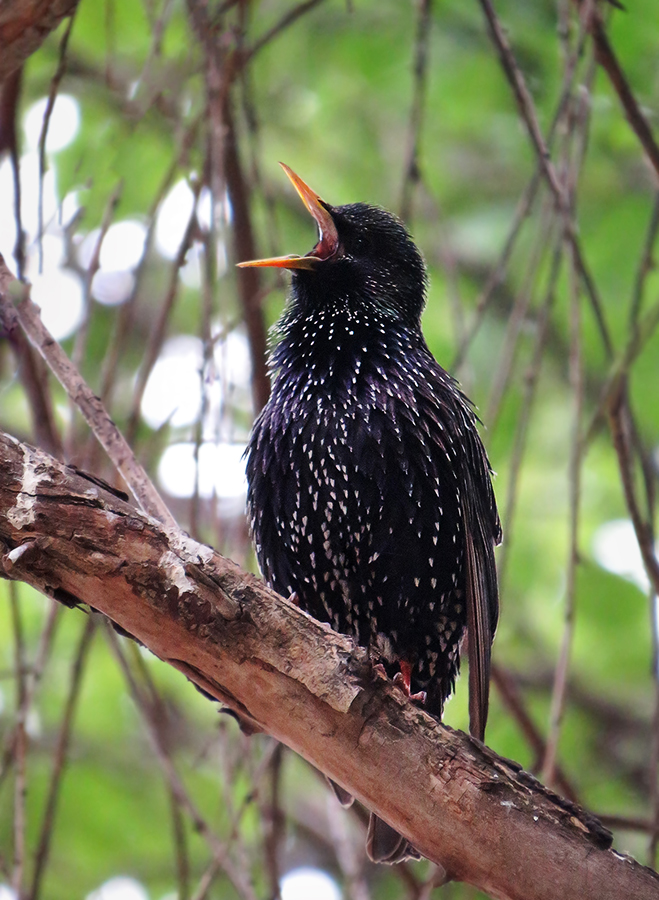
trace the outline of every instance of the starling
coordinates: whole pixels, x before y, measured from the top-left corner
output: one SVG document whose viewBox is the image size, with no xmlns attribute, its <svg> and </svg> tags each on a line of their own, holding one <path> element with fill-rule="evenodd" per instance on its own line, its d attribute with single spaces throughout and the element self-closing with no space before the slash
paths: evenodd
<svg viewBox="0 0 659 900">
<path fill-rule="evenodd" d="M 365 646 L 412 698 L 424 698 L 426 711 L 440 717 L 459 670 L 461 640 L 468 633 L 470 731 L 482 741 L 488 710 L 490 651 L 498 617 L 498 595 L 494 548 L 502 538 L 488 459 L 476 428 L 477 419 L 471 404 L 452 377 L 435 361 L 422 336 L 420 320 L 425 303 L 427 276 L 423 258 L 401 221 L 384 209 L 360 203 L 334 207 L 321 200 L 291 169 L 281 164 L 320 230 L 317 244 L 307 255 L 252 261 L 240 265 L 285 267 L 293 273 L 287 306 L 276 327 L 271 355 L 272 395 L 254 424 L 247 451 L 248 513 L 257 555 L 265 580 L 280 594 L 294 597 L 302 609 Z M 416 852 L 387 824 L 372 817 L 368 850 L 377 861 L 396 862 Z"/>
</svg>

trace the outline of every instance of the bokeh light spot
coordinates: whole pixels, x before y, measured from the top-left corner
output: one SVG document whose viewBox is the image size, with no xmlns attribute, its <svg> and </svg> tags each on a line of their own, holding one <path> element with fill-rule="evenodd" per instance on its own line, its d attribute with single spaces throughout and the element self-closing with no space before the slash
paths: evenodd
<svg viewBox="0 0 659 900">
<path fill-rule="evenodd" d="M 110 879 L 102 884 L 98 889 L 87 895 L 86 900 L 149 900 L 148 894 L 144 887 L 135 879 L 125 876 L 118 876 Z"/>
<path fill-rule="evenodd" d="M 80 123 L 80 110 L 78 100 L 69 94 L 61 94 L 56 97 L 52 112 L 49 120 L 46 141 L 46 151 L 51 152 L 56 152 L 68 146 L 74 139 L 79 129 Z M 27 146 L 32 150 L 38 149 L 48 99 L 44 97 L 32 104 L 25 114 L 23 122 Z"/>
<path fill-rule="evenodd" d="M 282 900 L 319 900 L 340 900 L 341 892 L 337 884 L 331 876 L 322 870 L 309 867 L 302 867 L 290 871 L 281 879 L 281 894 Z"/>
</svg>

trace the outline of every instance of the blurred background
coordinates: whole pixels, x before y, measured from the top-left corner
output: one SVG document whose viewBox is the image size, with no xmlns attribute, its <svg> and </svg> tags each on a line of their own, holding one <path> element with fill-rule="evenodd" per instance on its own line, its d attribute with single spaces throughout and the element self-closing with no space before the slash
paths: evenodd
<svg viewBox="0 0 659 900">
<path fill-rule="evenodd" d="M 496 642 L 488 744 L 601 816 L 615 834 L 615 846 L 654 866 L 659 832 L 659 707 L 653 529 L 659 445 L 659 278 L 653 262 L 659 211 L 657 180 L 604 67 L 597 65 L 583 5 L 566 0 L 498 1 L 495 10 L 528 93 L 521 113 L 492 37 L 484 0 L 260 0 L 82 0 L 75 12 L 4 85 L 0 131 L 0 251 L 14 273 L 30 282 L 45 323 L 110 410 L 183 528 L 251 570 L 256 568 L 244 517 L 244 450 L 252 419 L 267 397 L 266 334 L 286 302 L 287 275 L 234 268 L 239 259 L 308 251 L 316 241 L 313 223 L 277 164 L 282 159 L 332 205 L 367 200 L 402 215 L 426 257 L 432 278 L 423 327 L 431 349 L 479 407 L 506 538 L 499 551 L 502 615 Z M 247 737 L 175 671 L 110 631 L 99 617 L 57 607 L 24 585 L 0 584 L 0 899 L 172 900 L 247 898 L 384 900 L 429 897 L 435 873 L 429 862 L 375 868 L 365 858 L 363 810 L 342 811 L 317 772 L 267 736 Z M 124 488 L 82 420 L 26 341 L 13 333 L 0 340 L 0 428 Z M 659 11 L 655 0 L 631 0 L 625 11 L 598 5 L 607 35 L 641 115 L 655 127 L 659 108 Z M 465 678 L 445 711 L 449 725 L 468 727 Z M 534 124 L 550 151 L 550 176 L 528 134 Z M 436 895 L 456 899 L 480 896 L 467 886 L 449 885 Z"/>
</svg>

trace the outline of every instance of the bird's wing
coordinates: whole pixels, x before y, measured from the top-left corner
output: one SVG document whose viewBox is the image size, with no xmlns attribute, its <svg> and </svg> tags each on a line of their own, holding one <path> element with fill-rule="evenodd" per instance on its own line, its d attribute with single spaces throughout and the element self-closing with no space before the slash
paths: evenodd
<svg viewBox="0 0 659 900">
<path fill-rule="evenodd" d="M 491 647 L 498 620 L 499 607 L 498 588 L 494 549 L 501 537 L 499 522 L 491 484 L 489 464 L 480 440 L 476 436 L 469 443 L 462 501 L 465 538 L 465 565 L 469 674 L 470 734 L 483 741 L 488 712 Z"/>
</svg>

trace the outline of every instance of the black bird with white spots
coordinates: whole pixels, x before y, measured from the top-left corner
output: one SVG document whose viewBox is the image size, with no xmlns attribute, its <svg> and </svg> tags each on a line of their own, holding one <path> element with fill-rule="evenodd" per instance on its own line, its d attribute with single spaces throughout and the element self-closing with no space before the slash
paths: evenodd
<svg viewBox="0 0 659 900">
<path fill-rule="evenodd" d="M 468 631 L 470 674 L 470 725 L 472 734 L 483 740 L 488 708 L 490 651 L 499 613 L 494 547 L 502 538 L 488 460 L 477 430 L 474 409 L 453 378 L 435 361 L 422 336 L 420 320 L 425 303 L 427 279 L 423 258 L 402 223 L 386 210 L 360 203 L 333 207 L 321 200 L 295 173 L 283 166 L 319 228 L 319 241 L 309 254 L 246 263 L 291 269 L 292 283 L 287 307 L 275 330 L 271 359 L 272 395 L 254 425 L 248 448 L 248 511 L 258 559 L 266 581 L 283 596 L 295 595 L 301 608 L 367 647 L 408 692 L 425 692 L 425 709 L 440 717 L 459 670 L 461 641 Z M 390 862 L 402 858 L 410 848 L 403 843 L 374 853 Z"/>
</svg>

